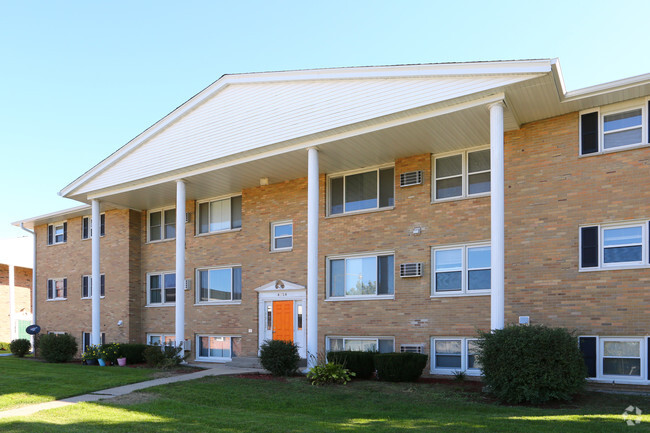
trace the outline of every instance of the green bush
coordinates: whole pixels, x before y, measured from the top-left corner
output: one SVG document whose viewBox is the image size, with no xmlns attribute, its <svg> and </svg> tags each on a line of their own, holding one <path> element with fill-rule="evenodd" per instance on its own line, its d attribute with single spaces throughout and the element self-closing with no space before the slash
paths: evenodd
<svg viewBox="0 0 650 433">
<path fill-rule="evenodd" d="M 423 354 L 413 353 L 387 353 L 383 354 L 375 354 L 374 360 L 377 373 L 378 379 L 383 381 L 398 382 L 410 382 L 415 381 L 420 377 L 427 362 L 428 356 Z"/>
<path fill-rule="evenodd" d="M 311 368 L 307 375 L 307 377 L 310 381 L 312 385 L 339 384 L 345 384 L 351 380 L 351 376 L 355 376 L 355 373 L 346 368 L 340 364 L 332 362 L 323 363 L 321 363 Z"/>
<path fill-rule="evenodd" d="M 147 344 L 135 344 L 128 343 L 124 344 L 120 344 L 119 349 L 119 353 L 120 357 L 126 358 L 128 364 L 138 364 L 146 362 L 145 358 L 144 353 L 147 347 Z"/>
<path fill-rule="evenodd" d="M 186 359 L 188 355 L 183 356 L 183 348 L 169 345 L 163 346 L 153 345 L 155 346 L 147 346 L 144 352 L 144 357 L 148 365 L 149 366 L 154 368 L 169 369 L 177 366 Z"/>
<path fill-rule="evenodd" d="M 23 357 L 30 351 L 31 347 L 31 342 L 26 339 L 15 339 L 10 344 L 10 349 L 12 354 L 18 357 Z"/>
<path fill-rule="evenodd" d="M 260 348 L 260 360 L 263 367 L 275 376 L 288 376 L 293 374 L 297 371 L 300 358 L 298 353 L 298 349 L 294 342 L 278 340 L 266 340 Z"/>
<path fill-rule="evenodd" d="M 489 390 L 501 401 L 507 403 L 526 403 L 539 404 L 552 400 L 569 400 L 582 389 L 585 383 L 586 367 L 578 345 L 577 338 L 563 328 L 552 328 L 540 325 L 529 326 L 509 325 L 503 329 L 480 333 L 478 358 L 482 366 L 482 373 Z"/>
<path fill-rule="evenodd" d="M 155 368 L 162 363 L 165 357 L 161 347 L 162 346 L 155 345 L 151 346 L 147 346 L 143 353 L 146 362 L 149 367 Z"/>
<path fill-rule="evenodd" d="M 56 363 L 70 362 L 77 352 L 78 346 L 74 337 L 68 334 L 43 334 L 39 340 L 39 350 L 40 356 L 44 358 L 47 362 Z"/>
<path fill-rule="evenodd" d="M 351 371 L 355 373 L 355 377 L 361 379 L 367 379 L 371 377 L 375 371 L 374 358 L 377 352 L 345 351 L 333 351 L 327 353 L 327 359 L 331 362 L 340 364 Z"/>
<path fill-rule="evenodd" d="M 106 362 L 111 364 L 115 364 L 120 356 L 120 343 L 108 343 L 100 346 L 100 358 L 105 360 Z"/>
</svg>

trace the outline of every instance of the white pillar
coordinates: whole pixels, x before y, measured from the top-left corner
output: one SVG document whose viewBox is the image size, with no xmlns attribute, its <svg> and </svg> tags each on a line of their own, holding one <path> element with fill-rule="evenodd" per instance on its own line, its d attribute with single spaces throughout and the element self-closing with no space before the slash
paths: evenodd
<svg viewBox="0 0 650 433">
<path fill-rule="evenodd" d="M 91 270 L 91 291 L 92 301 L 91 339 L 91 344 L 96 345 L 101 344 L 101 331 L 100 308 L 101 285 L 100 266 L 100 201 L 94 198 L 91 202 L 91 255 L 92 259 Z"/>
<path fill-rule="evenodd" d="M 185 270 L 185 222 L 186 204 L 185 206 L 186 194 L 185 183 L 182 179 L 177 181 L 176 212 L 176 266 L 175 270 L 176 274 L 175 303 L 175 342 L 177 346 L 182 345 L 184 341 L 185 331 L 185 311 L 184 292 Z"/>
<path fill-rule="evenodd" d="M 307 230 L 308 234 L 307 255 L 307 354 L 308 369 L 317 364 L 318 350 L 318 247 L 319 205 L 319 169 L 318 152 L 316 148 L 308 148 L 308 225 Z"/>
<path fill-rule="evenodd" d="M 491 329 L 502 329 L 504 325 L 504 304 L 505 300 L 504 291 L 504 105 L 502 101 L 489 105 L 490 117 L 491 194 Z"/>
<path fill-rule="evenodd" d="M 9 290 L 10 324 L 10 337 L 12 341 L 17 338 L 16 326 L 14 322 L 15 316 L 15 269 L 14 265 L 9 265 L 9 276 L 8 274 L 9 282 Z"/>
</svg>

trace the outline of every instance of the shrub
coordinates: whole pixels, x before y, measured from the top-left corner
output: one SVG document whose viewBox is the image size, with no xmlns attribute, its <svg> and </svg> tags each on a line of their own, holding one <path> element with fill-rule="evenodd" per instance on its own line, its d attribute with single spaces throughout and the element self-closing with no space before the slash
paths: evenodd
<svg viewBox="0 0 650 433">
<path fill-rule="evenodd" d="M 120 356 L 121 357 L 127 358 L 127 363 L 132 364 L 138 364 L 146 362 L 144 352 L 148 346 L 145 344 L 134 344 L 128 343 L 126 344 L 120 344 L 119 348 Z"/>
<path fill-rule="evenodd" d="M 155 368 L 162 363 L 165 357 L 160 346 L 154 345 L 156 346 L 147 346 L 143 354 L 146 362 L 149 367 Z"/>
<path fill-rule="evenodd" d="M 182 356 L 183 348 L 169 345 L 163 346 L 154 345 L 156 346 L 148 346 L 144 351 L 144 356 L 147 363 L 150 367 L 166 369 L 172 368 L 177 366 L 187 358 L 187 356 Z"/>
<path fill-rule="evenodd" d="M 39 348 L 40 354 L 47 362 L 58 363 L 68 362 L 72 360 L 77 351 L 78 347 L 77 343 L 74 337 L 68 334 L 43 334 L 39 340 Z"/>
<path fill-rule="evenodd" d="M 400 382 L 416 381 L 420 377 L 427 362 L 428 356 L 423 354 L 413 353 L 387 353 L 383 354 L 376 354 L 374 360 L 378 378 L 383 381 Z"/>
<path fill-rule="evenodd" d="M 121 346 L 117 343 L 107 343 L 109 344 L 104 344 L 100 346 L 100 358 L 103 359 L 109 363 L 114 364 L 116 363 L 118 357 L 120 357 L 119 352 Z"/>
<path fill-rule="evenodd" d="M 324 363 L 320 363 L 311 368 L 307 375 L 307 377 L 310 381 L 312 385 L 339 384 L 345 384 L 351 380 L 351 376 L 355 376 L 355 373 L 346 368 L 340 364 L 332 362 L 328 362 Z"/>
<path fill-rule="evenodd" d="M 552 328 L 540 325 L 529 326 L 509 325 L 503 329 L 480 333 L 478 358 L 482 366 L 484 381 L 494 395 L 501 401 L 507 403 L 525 403 L 539 404 L 552 400 L 569 400 L 582 389 L 585 383 L 586 369 L 578 344 L 577 338 L 563 328 Z"/>
<path fill-rule="evenodd" d="M 23 357 L 30 351 L 31 347 L 31 342 L 26 339 L 15 339 L 10 344 L 10 349 L 12 354 L 18 357 Z"/>
<path fill-rule="evenodd" d="M 100 346 L 96 345 L 90 345 L 88 346 L 87 346 L 85 351 L 82 356 L 83 361 L 84 360 L 95 360 L 100 358 L 102 354 L 101 351 Z"/>
<path fill-rule="evenodd" d="M 260 360 L 263 367 L 275 376 L 288 376 L 293 374 L 297 371 L 300 358 L 298 353 L 298 349 L 294 342 L 278 340 L 266 340 L 260 348 Z"/>
<path fill-rule="evenodd" d="M 345 351 L 332 351 L 327 354 L 327 359 L 331 362 L 343 365 L 346 368 L 355 373 L 355 377 L 361 379 L 367 379 L 371 377 L 375 371 L 374 358 L 377 352 Z"/>
</svg>

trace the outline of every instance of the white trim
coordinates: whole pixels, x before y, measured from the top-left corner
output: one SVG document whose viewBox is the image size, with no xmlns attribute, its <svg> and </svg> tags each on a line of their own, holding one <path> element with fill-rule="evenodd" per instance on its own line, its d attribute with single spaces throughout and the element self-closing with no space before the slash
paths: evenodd
<svg viewBox="0 0 650 433">
<path fill-rule="evenodd" d="M 395 252 L 394 251 L 386 251 L 368 252 L 345 254 L 326 256 L 325 283 L 326 292 L 325 295 L 325 301 L 337 301 L 360 300 L 389 300 L 395 298 Z M 365 258 L 377 258 L 381 256 L 393 256 L 393 294 L 355 295 L 331 296 L 330 293 L 331 289 L 330 272 L 330 264 L 332 260 L 341 260 Z M 379 273 L 379 268 L 377 268 L 377 273 Z"/>
<path fill-rule="evenodd" d="M 285 220 L 281 221 L 271 222 L 270 229 L 270 234 L 271 238 L 270 245 L 270 252 L 279 252 L 292 251 L 294 243 L 294 233 L 293 220 Z M 275 227 L 280 226 L 285 226 L 290 224 L 291 228 L 291 235 L 284 235 L 276 237 L 275 234 Z M 287 247 L 275 248 L 275 239 L 285 239 L 290 237 L 291 241 L 291 246 Z"/>
<path fill-rule="evenodd" d="M 480 338 L 472 337 L 462 337 L 444 336 L 440 337 L 436 336 L 430 339 L 430 374 L 452 375 L 458 372 L 463 372 L 468 375 L 473 376 L 481 376 L 481 370 L 477 368 L 468 368 L 468 357 L 469 353 L 468 346 L 469 341 L 476 341 Z M 461 345 L 461 351 L 460 356 L 461 362 L 461 366 L 457 368 L 451 367 L 436 367 L 436 353 L 435 342 L 437 341 L 460 341 Z"/>
<path fill-rule="evenodd" d="M 632 220 L 621 222 L 611 222 L 600 224 L 584 224 L 579 226 L 578 231 L 579 244 L 578 257 L 579 272 L 588 272 L 612 270 L 639 269 L 650 268 L 650 251 L 649 230 L 650 220 Z M 633 227 L 641 227 L 641 240 L 642 260 L 637 262 L 618 262 L 607 265 L 604 261 L 604 234 L 605 230 L 624 228 L 631 228 Z M 582 267 L 582 229 L 587 227 L 597 227 L 598 231 L 598 267 Z"/>
<path fill-rule="evenodd" d="M 432 177 L 431 202 L 436 203 L 475 198 L 482 197 L 486 197 L 491 195 L 491 191 L 469 194 L 469 175 L 488 173 L 490 174 L 490 190 L 492 185 L 492 180 L 491 169 L 469 173 L 469 154 L 486 150 L 490 150 L 490 146 L 483 145 L 462 150 L 442 153 L 433 155 L 432 162 Z M 451 157 L 457 155 L 461 155 L 461 173 L 457 175 L 442 177 L 438 179 L 436 173 L 436 160 L 444 158 Z M 460 196 L 442 198 L 438 199 L 436 195 L 437 180 L 443 180 L 457 177 L 461 177 L 461 189 L 462 191 Z"/>
<path fill-rule="evenodd" d="M 206 362 L 215 362 L 219 363 L 228 362 L 232 361 L 233 355 L 233 338 L 242 338 L 239 336 L 224 335 L 214 334 L 198 334 L 197 332 L 195 339 L 196 346 L 195 355 L 195 361 Z M 202 337 L 213 338 L 226 338 L 230 339 L 230 357 L 204 357 L 200 356 L 200 340 Z"/>
<path fill-rule="evenodd" d="M 154 271 L 146 273 L 146 307 L 156 307 L 171 306 L 175 306 L 176 302 L 165 302 L 165 296 L 164 275 L 175 275 L 175 271 Z M 160 280 L 161 288 L 160 286 L 161 294 L 161 303 L 150 303 L 151 298 L 150 293 L 151 290 L 150 285 L 150 276 L 159 276 L 161 281 Z"/>
<path fill-rule="evenodd" d="M 394 205 L 385 206 L 381 207 L 379 203 L 381 187 L 380 182 L 380 170 L 393 168 L 393 204 L 395 199 L 395 166 L 394 162 L 392 163 L 366 167 L 358 169 L 328 174 L 326 178 L 326 191 L 327 189 L 326 200 L 327 204 L 326 209 L 326 217 L 330 217 L 355 214 L 360 213 L 365 213 L 383 210 L 390 208 L 394 208 Z M 346 177 L 361 174 L 373 172 L 374 170 L 376 172 L 377 180 L 377 195 L 376 193 L 377 206 L 373 208 L 346 211 L 345 189 L 346 181 Z M 331 203 L 332 193 L 331 180 L 341 178 L 343 179 L 342 192 L 343 208 L 342 212 L 334 214 L 331 211 Z"/>
<path fill-rule="evenodd" d="M 241 230 L 241 226 L 239 227 L 232 227 L 232 198 L 237 197 L 242 197 L 242 193 L 240 191 L 239 193 L 229 194 L 224 195 L 207 199 L 197 200 L 195 204 L 195 236 L 203 236 L 215 234 L 224 233 Z M 231 213 L 229 221 L 230 228 L 221 230 L 215 230 L 213 231 L 208 229 L 208 231 L 203 233 L 200 232 L 200 214 L 199 209 L 201 204 L 208 203 L 208 209 L 209 213 L 211 208 L 210 208 L 209 204 L 218 201 L 227 200 L 230 199 L 230 213 Z M 242 200 L 242 214 L 243 212 L 243 198 Z M 240 217 L 241 220 L 241 214 Z M 209 220 L 208 223 L 209 226 Z"/>
<path fill-rule="evenodd" d="M 581 335 L 577 338 L 596 337 L 596 377 L 586 379 L 591 382 L 611 383 L 626 384 L 638 384 L 645 385 L 649 384 L 647 366 L 648 361 L 647 356 L 647 344 L 648 336 L 609 336 L 587 335 Z M 604 341 L 626 341 L 639 342 L 640 360 L 640 372 L 639 376 L 621 375 L 607 375 L 603 374 L 603 359 Z"/>
<path fill-rule="evenodd" d="M 430 298 L 444 297 L 465 296 L 483 296 L 491 294 L 491 289 L 487 290 L 468 290 L 469 259 L 468 249 L 486 247 L 490 247 L 490 255 L 492 258 L 492 249 L 489 241 L 480 241 L 476 242 L 471 242 L 460 244 L 455 244 L 431 247 L 431 281 Z M 445 272 L 461 272 L 461 290 L 436 292 L 436 265 L 435 252 L 440 251 L 461 250 L 461 265 L 460 269 Z M 490 270 L 492 273 L 492 259 L 490 268 L 474 268 L 470 270 Z"/>
<path fill-rule="evenodd" d="M 207 267 L 201 267 L 195 269 L 195 305 L 224 305 L 241 304 L 241 299 L 234 299 L 234 286 L 235 282 L 234 277 L 234 269 L 239 268 L 241 273 L 242 267 L 241 264 L 234 265 Z M 200 286 L 201 281 L 200 272 L 207 271 L 209 276 L 209 271 L 216 270 L 226 270 L 226 269 L 230 271 L 230 284 L 231 288 L 230 295 L 231 299 L 229 300 L 201 301 Z"/>
<path fill-rule="evenodd" d="M 150 337 L 160 337 L 161 341 L 160 347 L 161 345 L 161 347 L 165 345 L 165 341 L 166 337 L 173 337 L 175 342 L 175 334 L 173 333 L 157 333 L 153 332 L 155 333 L 146 333 L 146 344 L 150 346 Z"/>
<path fill-rule="evenodd" d="M 81 240 L 83 241 L 92 239 L 92 216 L 87 215 L 82 217 L 81 226 Z M 84 220 L 88 220 L 88 236 L 86 237 L 83 236 L 83 232 Z M 106 226 L 105 222 L 106 218 L 105 216 L 105 212 L 101 212 L 99 217 L 104 216 L 104 226 Z M 104 229 L 104 234 L 101 234 L 101 229 L 100 232 L 100 237 L 104 237 L 105 235 L 105 231 Z M 100 222 L 100 228 L 101 226 L 101 220 Z"/>
<path fill-rule="evenodd" d="M 67 243 L 67 220 L 62 220 L 48 224 L 48 233 L 46 234 L 47 242 L 47 246 L 58 245 Z M 63 240 L 57 242 L 56 237 L 57 239 L 56 228 L 60 226 L 63 230 Z M 49 243 L 49 229 L 50 225 L 52 228 L 52 243 Z"/>
<path fill-rule="evenodd" d="M 352 336 L 334 335 L 327 335 L 326 338 L 326 352 L 331 352 L 331 339 L 343 339 L 343 350 L 346 350 L 345 345 L 346 341 L 360 341 L 375 340 L 376 348 L 378 353 L 395 353 L 395 337 L 386 335 L 382 336 L 364 336 L 356 335 Z M 379 340 L 388 340 L 392 341 L 392 352 L 379 352 Z"/>
<path fill-rule="evenodd" d="M 82 287 L 81 285 L 82 294 L 81 299 L 85 300 L 89 300 L 92 299 L 92 275 L 90 274 L 84 274 L 86 275 L 82 275 Z M 88 288 L 89 296 L 83 296 L 83 278 L 87 278 L 88 280 Z M 105 281 L 105 274 L 101 273 L 103 274 L 100 274 L 100 279 L 103 275 Z M 101 299 L 105 298 L 105 295 L 103 296 L 100 294 Z M 101 294 L 101 289 L 100 292 Z"/>
<path fill-rule="evenodd" d="M 67 294 L 67 281 L 66 283 L 67 277 L 61 277 L 57 278 L 47 278 L 46 281 L 46 301 L 63 301 L 68 299 L 67 296 L 61 297 L 57 297 L 56 294 L 57 288 L 56 290 L 55 283 L 58 281 L 62 281 L 64 285 L 64 294 Z M 49 285 L 49 281 L 52 281 L 52 291 L 53 297 L 49 299 L 49 287 L 47 287 Z"/>
<path fill-rule="evenodd" d="M 165 212 L 170 210 L 174 210 L 177 208 L 174 206 L 169 206 L 167 207 L 159 208 L 147 210 L 146 217 L 147 244 L 151 244 L 156 243 L 173 240 L 176 238 L 176 232 L 174 237 L 165 238 Z M 151 240 L 150 217 L 150 213 L 156 213 L 161 212 L 161 223 L 160 227 L 161 233 L 161 238 L 157 240 Z M 184 217 L 183 220 L 184 223 Z"/>
</svg>

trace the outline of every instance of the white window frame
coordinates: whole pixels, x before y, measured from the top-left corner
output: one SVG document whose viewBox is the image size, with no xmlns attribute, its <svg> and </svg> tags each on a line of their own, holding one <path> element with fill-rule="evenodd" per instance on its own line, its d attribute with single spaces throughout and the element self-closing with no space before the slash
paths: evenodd
<svg viewBox="0 0 650 433">
<path fill-rule="evenodd" d="M 377 294 L 373 295 L 354 295 L 330 296 L 331 288 L 330 286 L 331 282 L 330 269 L 332 260 L 360 259 L 367 258 L 373 258 L 377 259 L 380 256 L 393 256 L 393 267 L 395 267 L 395 251 L 381 251 L 379 252 L 372 252 L 352 254 L 328 256 L 326 260 L 326 274 L 325 278 L 326 282 L 326 294 L 325 301 L 367 300 L 369 299 L 378 300 L 387 300 L 395 298 L 396 285 L 395 284 L 395 269 L 393 269 L 393 294 L 381 295 Z"/>
<path fill-rule="evenodd" d="M 236 193 L 238 194 L 233 194 L 222 196 L 205 199 L 196 202 L 195 207 L 195 236 L 206 236 L 219 233 L 224 233 L 236 231 L 240 231 L 241 227 L 232 228 L 232 215 L 230 221 L 230 228 L 226 229 L 210 231 L 210 230 L 204 233 L 200 233 L 200 214 L 199 209 L 201 204 L 209 203 L 224 200 L 231 200 L 235 197 L 242 197 L 242 193 Z M 243 215 L 243 198 L 242 200 L 242 217 Z M 231 202 L 231 210 L 232 208 L 232 200 Z"/>
<path fill-rule="evenodd" d="M 147 300 L 146 307 L 160 307 L 175 306 L 176 302 L 165 302 L 165 294 L 164 279 L 166 275 L 174 274 L 175 276 L 175 271 L 163 271 L 159 272 L 150 272 L 146 274 L 146 285 L 147 293 L 146 291 Z M 151 296 L 150 277 L 156 275 L 160 276 L 161 280 L 161 303 L 151 303 Z"/>
<path fill-rule="evenodd" d="M 648 336 L 608 336 L 580 335 L 579 338 L 592 337 L 596 337 L 596 377 L 587 378 L 588 381 L 609 383 L 634 384 L 650 384 L 650 382 L 647 378 L 647 344 Z M 618 375 L 603 375 L 604 343 L 608 341 L 640 342 L 640 376 Z"/>
<path fill-rule="evenodd" d="M 395 164 L 393 163 L 376 166 L 367 167 L 360 169 L 342 172 L 334 173 L 327 176 L 327 204 L 326 215 L 329 217 L 337 217 L 347 215 L 352 215 L 385 210 L 394 209 L 396 205 L 380 207 L 379 204 L 381 185 L 380 186 L 379 170 L 393 168 L 393 203 L 395 203 Z M 354 175 L 372 172 L 375 171 L 377 176 L 377 192 L 376 196 L 377 202 L 377 207 L 352 211 L 346 211 L 345 206 L 346 202 L 345 197 L 345 178 Z M 332 214 L 331 209 L 331 204 L 332 190 L 331 183 L 332 179 L 340 178 L 343 177 L 343 212 Z"/>
<path fill-rule="evenodd" d="M 82 295 L 81 299 L 92 299 L 92 275 L 82 275 L 82 279 L 87 278 L 88 280 L 88 296 L 84 297 L 83 294 L 83 280 L 82 283 Z M 100 274 L 100 277 L 104 277 L 104 283 L 105 281 L 105 274 Z M 100 298 L 105 298 L 105 295 L 100 294 Z"/>
<path fill-rule="evenodd" d="M 468 346 L 470 341 L 476 341 L 479 339 L 475 337 L 460 337 L 447 336 L 443 337 L 432 337 L 430 343 L 430 374 L 452 375 L 458 372 L 463 372 L 471 376 L 481 376 L 481 369 L 475 368 L 468 368 L 469 354 Z M 436 350 L 435 345 L 436 341 L 461 341 L 461 351 L 460 355 L 461 361 L 461 365 L 459 368 L 443 367 L 437 367 L 436 362 Z"/>
<path fill-rule="evenodd" d="M 431 298 L 440 297 L 467 296 L 483 296 L 491 294 L 491 289 L 487 290 L 468 290 L 468 278 L 470 270 L 486 270 L 489 268 L 475 268 L 469 269 L 468 263 L 469 255 L 468 250 L 473 248 L 490 247 L 491 254 L 491 244 L 488 240 L 481 242 L 440 246 L 431 248 Z M 446 291 L 436 292 L 436 264 L 435 255 L 436 251 L 456 250 L 461 248 L 461 289 L 457 291 Z M 491 265 L 489 269 L 491 270 Z"/>
<path fill-rule="evenodd" d="M 83 217 L 82 218 L 82 228 L 81 239 L 83 240 L 87 240 L 92 239 L 92 217 L 90 216 L 85 216 Z M 105 213 L 101 213 L 100 216 L 100 237 L 104 237 L 105 235 Z M 84 237 L 83 229 L 84 225 L 84 223 L 87 219 L 88 223 L 88 236 Z M 101 222 L 102 218 L 104 221 L 104 232 L 101 231 Z"/>
<path fill-rule="evenodd" d="M 284 220 L 286 221 L 271 222 L 271 252 L 293 251 L 293 232 L 294 234 L 293 225 L 293 220 Z M 290 224 L 291 228 L 291 235 L 275 236 L 275 228 L 279 226 L 285 226 Z M 291 241 L 291 246 L 288 247 L 278 248 L 275 247 L 275 243 L 276 239 L 285 239 L 290 237 Z"/>
<path fill-rule="evenodd" d="M 172 207 L 167 207 L 149 210 L 148 209 L 146 218 L 147 238 L 147 243 L 154 243 L 168 241 L 176 238 L 176 236 L 167 238 L 165 235 L 165 211 L 175 210 L 175 206 L 170 206 Z M 157 212 L 161 212 L 161 239 L 151 240 L 150 215 Z"/>
<path fill-rule="evenodd" d="M 232 361 L 233 355 L 233 338 L 241 338 L 241 336 L 224 335 L 208 334 L 196 334 L 196 345 L 195 360 L 203 362 L 228 362 Z M 230 357 L 220 357 L 200 356 L 200 340 L 202 337 L 215 338 L 230 338 Z"/>
<path fill-rule="evenodd" d="M 66 283 L 64 281 L 68 278 L 64 277 L 60 277 L 62 278 L 48 278 L 47 281 L 52 281 L 53 286 L 52 290 L 53 296 L 52 298 L 48 298 L 48 289 L 46 285 L 46 300 L 49 301 L 60 301 L 67 300 L 67 297 L 57 297 L 56 294 L 56 289 L 55 285 L 57 281 L 58 281 L 64 282 L 64 288 L 64 292 L 68 290 L 65 287 Z"/>
<path fill-rule="evenodd" d="M 48 224 L 48 228 L 50 225 L 52 228 L 52 243 L 47 245 L 55 245 L 64 244 L 67 242 L 66 239 L 66 226 L 67 220 L 62 220 L 64 221 L 59 221 L 54 223 Z M 63 231 L 62 235 L 63 239 L 64 240 L 58 241 L 57 240 L 57 236 L 56 231 L 57 227 L 61 227 Z"/>
<path fill-rule="evenodd" d="M 195 305 L 216 305 L 237 304 L 241 304 L 241 299 L 233 299 L 234 291 L 234 275 L 233 268 L 242 268 L 242 265 L 231 265 L 229 266 L 207 267 L 201 268 L 197 268 L 195 272 Z M 225 269 L 230 270 L 231 284 L 230 300 L 217 300 L 201 301 L 200 290 L 201 290 L 200 283 L 201 283 L 200 276 L 200 271 L 223 270 Z"/>
<path fill-rule="evenodd" d="M 173 345 L 175 341 L 175 336 L 174 334 L 154 333 L 147 333 L 146 336 L 146 344 L 148 345 L 152 345 L 150 342 L 151 337 L 159 337 L 161 341 L 161 342 L 165 342 L 167 337 L 171 337 L 172 344 L 169 345 Z M 166 344 L 162 344 L 159 346 L 164 347 L 165 345 Z"/>
<path fill-rule="evenodd" d="M 598 267 L 582 267 L 581 259 L 579 260 L 580 272 L 627 269 L 646 268 L 650 267 L 650 256 L 648 251 L 650 247 L 649 242 L 649 220 L 637 220 L 621 223 L 591 224 L 580 225 L 579 229 L 579 258 L 582 254 L 582 227 L 598 227 Z M 641 237 L 642 261 L 638 262 L 630 262 L 604 263 L 604 253 L 605 249 L 604 242 L 604 232 L 610 229 L 631 228 L 634 227 L 641 227 L 642 232 Z"/>
<path fill-rule="evenodd" d="M 332 351 L 330 343 L 332 339 L 343 339 L 343 350 L 345 350 L 345 342 L 350 340 L 353 341 L 362 341 L 375 340 L 375 344 L 377 349 L 377 353 L 379 353 L 379 340 L 392 340 L 392 352 L 387 353 L 395 353 L 395 338 L 392 336 L 348 336 L 332 335 L 326 337 L 326 352 Z"/>
<path fill-rule="evenodd" d="M 596 108 L 583 110 L 579 112 L 580 120 L 579 139 L 579 156 L 585 157 L 602 154 L 627 150 L 649 145 L 648 140 L 648 106 L 649 98 L 645 98 L 642 100 L 626 101 L 626 102 L 603 106 Z M 604 148 L 604 139 L 606 134 L 604 130 L 605 122 L 605 116 L 628 112 L 641 109 L 641 142 L 607 149 Z M 582 154 L 582 114 L 598 113 L 598 151 L 586 154 Z"/>
<path fill-rule="evenodd" d="M 459 152 L 458 151 L 436 154 L 432 161 L 432 202 L 435 203 L 459 200 L 473 198 L 490 196 L 492 179 L 491 173 L 491 169 L 469 173 L 469 154 L 486 150 L 490 150 L 490 145 L 482 146 L 464 150 Z M 459 176 L 458 175 L 445 177 L 438 179 L 436 171 L 436 160 L 454 156 L 461 155 L 462 162 L 461 185 L 462 194 L 458 196 L 442 198 L 439 199 L 436 197 L 437 185 L 438 180 L 442 180 Z M 486 192 L 469 194 L 469 178 L 470 174 L 481 174 L 484 173 L 490 173 L 490 191 Z"/>
</svg>

